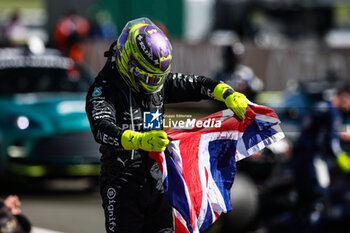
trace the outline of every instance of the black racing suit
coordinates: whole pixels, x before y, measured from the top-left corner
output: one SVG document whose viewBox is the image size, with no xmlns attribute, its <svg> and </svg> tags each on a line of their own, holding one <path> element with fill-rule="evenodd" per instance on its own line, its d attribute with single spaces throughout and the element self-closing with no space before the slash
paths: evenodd
<svg viewBox="0 0 350 233">
<path fill-rule="evenodd" d="M 108 62 L 96 78 L 87 95 L 86 104 L 86 110 L 92 131 L 96 141 L 101 144 L 100 150 L 101 154 L 100 193 L 102 197 L 105 216 L 105 225 L 107 232 L 125 232 L 130 233 L 143 232 L 148 233 L 173 232 L 173 222 L 172 209 L 165 201 L 160 171 L 155 161 L 148 157 L 147 151 L 136 150 L 132 161 L 131 156 L 131 151 L 124 150 L 121 144 L 121 136 L 124 130 L 132 129 L 131 117 L 133 120 L 133 126 L 135 131 L 145 132 L 143 125 L 143 113 L 149 111 L 163 113 L 163 103 L 170 103 L 188 101 L 195 101 L 212 98 L 212 92 L 218 82 L 202 76 L 186 75 L 171 72 L 167 77 L 163 87 L 159 92 L 151 94 L 137 94 L 129 88 L 116 70 Z"/>
</svg>

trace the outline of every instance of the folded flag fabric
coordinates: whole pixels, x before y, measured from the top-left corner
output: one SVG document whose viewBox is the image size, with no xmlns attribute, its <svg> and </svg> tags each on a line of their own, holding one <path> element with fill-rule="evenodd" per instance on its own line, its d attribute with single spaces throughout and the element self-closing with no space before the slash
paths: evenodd
<svg viewBox="0 0 350 233">
<path fill-rule="evenodd" d="M 253 154 L 284 137 L 283 133 L 280 128 L 280 120 L 273 110 L 267 107 L 250 103 L 245 121 L 239 121 L 229 109 L 218 112 L 195 122 L 188 122 L 187 126 L 192 128 L 177 128 L 165 129 L 171 141 L 163 153 L 150 152 L 150 156 L 157 161 L 163 176 L 163 184 L 165 189 L 167 201 L 173 206 L 175 218 L 175 233 L 200 232 L 208 228 L 221 214 L 231 210 L 230 195 L 230 189 L 233 183 L 236 167 L 236 162 Z"/>
</svg>

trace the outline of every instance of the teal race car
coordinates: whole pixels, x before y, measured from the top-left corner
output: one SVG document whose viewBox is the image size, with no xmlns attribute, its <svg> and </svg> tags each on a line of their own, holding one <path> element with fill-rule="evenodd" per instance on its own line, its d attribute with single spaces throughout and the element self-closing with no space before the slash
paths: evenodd
<svg viewBox="0 0 350 233">
<path fill-rule="evenodd" d="M 26 48 L 6 48 L 0 50 L 0 173 L 5 174 L 10 174 L 27 177 L 98 176 L 100 167 L 99 162 L 100 155 L 98 149 L 98 144 L 94 141 L 84 109 L 86 92 L 93 80 L 92 76 L 83 66 L 75 64 L 70 58 L 61 55 L 58 51 L 47 49 L 43 53 L 35 54 Z"/>
</svg>

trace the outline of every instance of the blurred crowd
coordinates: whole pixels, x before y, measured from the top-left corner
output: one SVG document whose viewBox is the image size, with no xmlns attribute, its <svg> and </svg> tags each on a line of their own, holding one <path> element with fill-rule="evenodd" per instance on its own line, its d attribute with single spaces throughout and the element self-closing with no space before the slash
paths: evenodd
<svg viewBox="0 0 350 233">
<path fill-rule="evenodd" d="M 53 34 L 50 38 L 53 38 L 47 44 L 58 49 L 78 63 L 83 63 L 85 49 L 84 47 L 84 43 L 87 39 L 96 40 L 101 40 L 110 41 L 118 37 L 117 28 L 112 19 L 112 16 L 108 10 L 100 10 L 95 13 L 89 18 L 84 17 L 79 14 L 72 8 L 62 15 L 57 22 Z M 20 10 L 14 10 L 7 19 L 0 26 L 0 43 L 1 47 L 12 47 L 25 44 L 28 42 L 30 35 L 29 31 L 21 17 Z"/>
<path fill-rule="evenodd" d="M 95 15 L 90 21 L 73 11 L 69 12 L 59 19 L 55 28 L 54 37 L 54 43 L 56 47 L 72 58 L 78 63 L 83 63 L 84 57 L 84 45 L 83 43 L 85 39 L 90 38 L 94 40 L 105 40 L 110 41 L 117 38 L 117 29 L 115 25 L 112 20 L 110 13 L 104 10 L 102 11 L 98 11 Z"/>
</svg>

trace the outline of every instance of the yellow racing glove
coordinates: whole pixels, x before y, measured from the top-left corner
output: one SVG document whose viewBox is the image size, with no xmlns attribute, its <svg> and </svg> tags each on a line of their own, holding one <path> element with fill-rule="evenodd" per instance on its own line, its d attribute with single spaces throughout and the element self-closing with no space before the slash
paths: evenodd
<svg viewBox="0 0 350 233">
<path fill-rule="evenodd" d="M 215 99 L 225 102 L 226 106 L 231 109 L 233 110 L 233 111 L 237 116 L 240 120 L 244 120 L 245 118 L 246 109 L 248 105 L 248 101 L 244 94 L 237 92 L 234 91 L 232 87 L 227 84 L 223 83 L 219 83 L 214 89 L 214 95 Z"/>
<path fill-rule="evenodd" d="M 337 157 L 337 163 L 339 167 L 340 167 L 343 172 L 350 172 L 350 159 L 349 155 L 345 152 L 341 152 Z"/>
<path fill-rule="evenodd" d="M 130 130 L 125 130 L 127 131 L 124 131 L 121 137 L 121 143 L 124 149 L 127 150 L 134 150 L 141 149 L 147 151 L 157 152 L 161 152 L 165 150 L 166 146 L 169 142 L 166 132 L 162 131 L 163 130 L 158 131 L 154 131 L 156 130 L 145 132 L 143 133 Z"/>
</svg>

